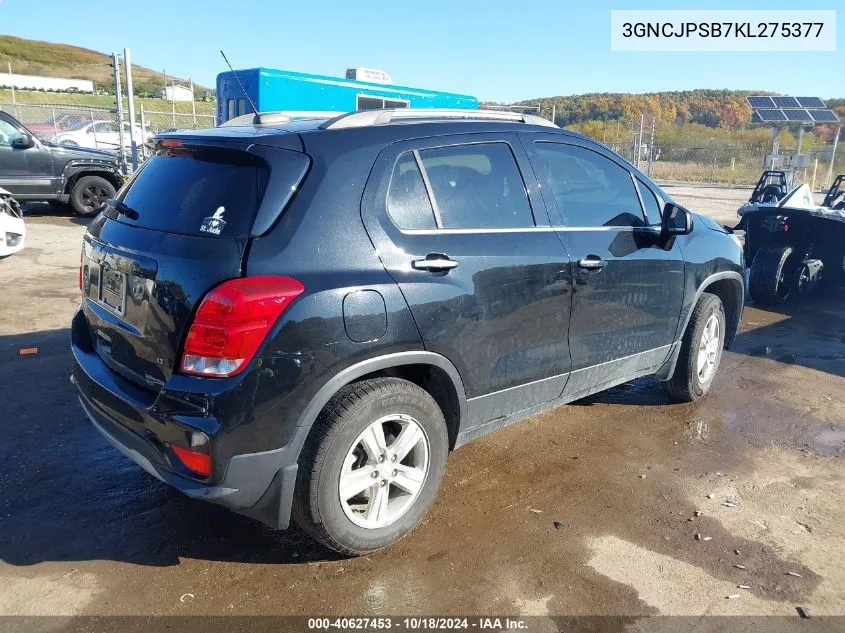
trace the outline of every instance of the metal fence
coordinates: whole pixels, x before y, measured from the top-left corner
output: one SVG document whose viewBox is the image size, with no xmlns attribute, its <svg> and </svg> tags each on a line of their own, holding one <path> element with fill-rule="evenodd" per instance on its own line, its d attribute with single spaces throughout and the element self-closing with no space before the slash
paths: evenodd
<svg viewBox="0 0 845 633">
<path fill-rule="evenodd" d="M 0 110 L 8 112 L 20 121 L 41 140 L 60 144 L 104 150 L 117 154 L 126 165 L 131 156 L 131 144 L 129 114 L 125 109 L 119 119 L 116 109 L 50 104 L 0 103 Z M 151 143 L 156 134 L 179 129 L 201 129 L 215 127 L 214 115 L 145 110 L 142 104 L 135 112 L 136 121 L 132 127 L 137 147 L 138 160 L 142 162 L 150 153 Z M 121 117 L 123 122 L 122 127 L 119 122 Z"/>
<path fill-rule="evenodd" d="M 828 186 L 828 172 L 832 152 L 830 147 L 805 151 L 810 161 L 797 169 L 791 169 L 795 154 L 794 149 L 780 152 L 777 165 L 773 167 L 766 161 L 770 149 L 750 149 L 728 139 L 713 139 L 705 146 L 661 143 L 659 135 L 653 142 L 649 126 L 639 134 L 640 117 L 634 121 L 606 123 L 596 134 L 597 138 L 657 181 L 712 183 L 749 186 L 755 183 L 764 169 L 785 168 L 794 184 L 805 182 L 817 189 Z M 131 163 L 131 147 L 129 115 L 126 109 L 119 118 L 116 108 L 56 104 L 0 103 L 0 109 L 11 113 L 42 140 L 105 150 L 118 154 L 127 169 Z M 169 110 L 148 110 L 141 102 L 134 112 L 136 120 L 132 128 L 137 146 L 138 161 L 143 162 L 151 153 L 151 142 L 156 134 L 178 129 L 201 129 L 215 127 L 215 115 L 176 112 L 174 103 Z M 845 173 L 845 151 L 840 151 L 831 174 Z M 672 138 L 684 138 L 684 133 L 675 133 Z"/>
<path fill-rule="evenodd" d="M 746 186 L 754 185 L 764 169 L 781 169 L 786 171 L 791 184 L 807 183 L 816 191 L 829 185 L 828 178 L 831 156 L 830 147 L 810 149 L 801 153 L 806 156 L 806 163 L 797 164 L 795 149 L 780 150 L 773 165 L 770 150 L 738 147 L 725 143 L 714 144 L 707 147 L 656 143 L 650 147 L 646 142 L 638 143 L 636 139 L 623 144 L 608 141 L 607 145 L 656 181 L 668 181 Z M 831 175 L 845 172 L 845 156 L 837 155 Z"/>
</svg>

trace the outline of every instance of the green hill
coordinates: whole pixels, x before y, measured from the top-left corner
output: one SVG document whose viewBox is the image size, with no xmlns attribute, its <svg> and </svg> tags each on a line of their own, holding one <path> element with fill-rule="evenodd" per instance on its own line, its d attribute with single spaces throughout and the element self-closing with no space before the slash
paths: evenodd
<svg viewBox="0 0 845 633">
<path fill-rule="evenodd" d="M 6 61 L 11 63 L 12 73 L 93 80 L 100 87 L 112 91 L 113 83 L 112 79 L 111 56 L 97 51 L 74 46 L 26 39 L 0 34 L 0 83 L 2 83 L 2 73 L 7 71 Z M 133 77 L 136 94 L 151 93 L 163 87 L 163 76 L 161 71 L 133 64 Z M 189 80 L 168 76 L 168 84 L 171 80 L 186 85 Z M 198 92 L 208 90 L 204 86 L 194 85 Z"/>
</svg>

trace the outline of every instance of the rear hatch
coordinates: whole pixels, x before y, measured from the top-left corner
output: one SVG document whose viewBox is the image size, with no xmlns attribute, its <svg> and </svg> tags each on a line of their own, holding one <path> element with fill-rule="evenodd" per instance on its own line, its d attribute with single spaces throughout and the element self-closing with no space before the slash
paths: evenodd
<svg viewBox="0 0 845 633">
<path fill-rule="evenodd" d="M 237 144 L 213 144 L 171 140 L 144 164 L 120 195 L 90 226 L 84 240 L 81 275 L 83 306 L 97 353 L 111 369 L 140 386 L 157 391 L 178 368 L 179 352 L 198 303 L 211 288 L 226 280 L 242 275 L 244 257 L 258 216 L 266 224 L 266 204 L 278 217 L 309 166 L 307 156 L 292 151 Z"/>
</svg>

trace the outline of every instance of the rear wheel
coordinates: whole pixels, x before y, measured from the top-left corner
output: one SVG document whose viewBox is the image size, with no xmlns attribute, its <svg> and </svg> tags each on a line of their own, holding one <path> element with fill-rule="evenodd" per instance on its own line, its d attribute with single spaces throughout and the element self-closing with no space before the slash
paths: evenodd
<svg viewBox="0 0 845 633">
<path fill-rule="evenodd" d="M 757 304 L 782 304 L 788 301 L 794 290 L 798 279 L 799 267 L 795 260 L 797 256 L 791 246 L 775 244 L 767 244 L 758 249 L 751 266 L 749 282 L 749 291 L 752 298 Z"/>
<path fill-rule="evenodd" d="M 694 309 L 682 341 L 681 348 L 673 376 L 665 385 L 667 392 L 674 402 L 689 402 L 699 399 L 708 393 L 720 363 L 725 337 L 725 315 L 722 303 L 718 296 L 708 293 L 703 293 Z"/>
<path fill-rule="evenodd" d="M 293 516 L 303 529 L 332 550 L 348 555 L 360 555 L 391 545 L 416 527 L 434 501 L 442 479 L 448 451 L 448 437 L 442 412 L 431 395 L 413 383 L 397 378 L 377 378 L 352 384 L 339 392 L 326 407 L 316 423 L 315 432 L 301 458 Z"/>
<path fill-rule="evenodd" d="M 113 185 L 107 179 L 97 176 L 84 176 L 76 181 L 70 193 L 70 204 L 73 210 L 77 215 L 85 217 L 97 215 L 107 200 L 115 196 L 116 191 Z"/>
</svg>

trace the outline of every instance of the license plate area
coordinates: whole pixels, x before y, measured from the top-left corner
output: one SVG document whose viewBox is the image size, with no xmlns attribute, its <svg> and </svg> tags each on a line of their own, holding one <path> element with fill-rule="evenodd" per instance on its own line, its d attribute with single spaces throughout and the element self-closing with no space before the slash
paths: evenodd
<svg viewBox="0 0 845 633">
<path fill-rule="evenodd" d="M 100 273 L 100 285 L 99 302 L 118 314 L 124 315 L 126 304 L 126 277 L 124 273 L 107 268 L 101 268 Z"/>
</svg>

